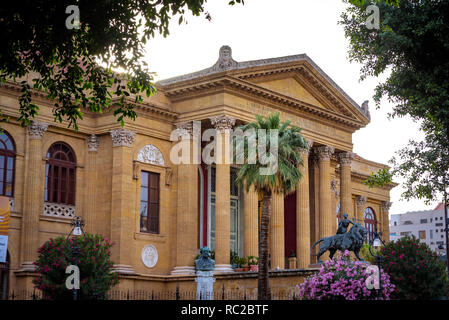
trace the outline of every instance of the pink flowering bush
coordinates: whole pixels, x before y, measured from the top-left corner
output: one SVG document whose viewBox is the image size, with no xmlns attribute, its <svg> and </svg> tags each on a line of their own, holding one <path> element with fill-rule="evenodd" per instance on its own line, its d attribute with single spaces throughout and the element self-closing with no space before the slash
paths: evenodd
<svg viewBox="0 0 449 320">
<path fill-rule="evenodd" d="M 367 269 L 367 264 L 357 261 L 351 261 L 349 258 L 350 253 L 346 250 L 343 255 L 333 259 L 325 261 L 318 273 L 306 278 L 304 282 L 296 287 L 299 289 L 299 298 L 307 300 L 374 300 L 381 299 L 390 300 L 390 295 L 394 290 L 394 286 L 390 281 L 389 276 L 381 270 L 382 297 L 378 297 L 378 290 L 374 289 L 368 289 L 366 283 L 367 279 L 372 273 Z M 370 279 L 372 284 L 374 284 L 374 279 Z"/>
<path fill-rule="evenodd" d="M 78 292 L 79 299 L 102 299 L 110 288 L 114 286 L 118 283 L 118 279 L 117 274 L 112 273 L 113 262 L 110 261 L 111 250 L 112 244 L 106 239 L 99 235 L 86 234 L 85 236 L 73 236 L 67 240 L 62 236 L 46 241 L 38 250 L 39 255 L 37 259 L 34 263 L 39 275 L 32 281 L 37 289 L 41 290 L 46 298 L 54 300 L 59 299 L 73 299 L 73 291 L 66 288 L 65 281 L 70 274 L 65 273 L 67 265 L 77 265 L 80 270 L 80 288 Z M 79 255 L 73 255 L 73 249 L 75 246 L 79 248 Z"/>
</svg>

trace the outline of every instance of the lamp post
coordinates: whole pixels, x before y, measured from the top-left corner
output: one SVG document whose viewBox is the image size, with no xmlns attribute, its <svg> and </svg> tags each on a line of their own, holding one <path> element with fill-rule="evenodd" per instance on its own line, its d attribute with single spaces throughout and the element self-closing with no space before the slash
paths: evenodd
<svg viewBox="0 0 449 320">
<path fill-rule="evenodd" d="M 78 216 L 75 216 L 71 222 L 72 229 L 71 230 L 66 239 L 66 241 L 68 241 L 71 235 L 78 236 L 79 236 L 85 233 L 84 232 L 82 228 L 84 227 L 84 222 L 82 218 Z M 77 258 L 80 253 L 80 248 L 75 244 L 72 249 L 72 255 L 74 259 L 75 266 L 77 266 Z M 77 300 L 78 299 L 77 294 L 77 290 L 75 287 L 73 290 L 73 300 Z"/>
<path fill-rule="evenodd" d="M 371 248 L 372 247 L 376 248 L 377 249 L 383 244 L 385 244 L 383 240 L 382 240 L 377 232 L 375 232 L 374 235 L 374 239 L 370 242 L 369 251 L 371 255 L 375 258 L 376 264 L 378 268 L 379 279 L 379 283 L 378 296 L 380 299 L 382 296 L 382 290 L 381 275 L 381 271 L 382 256 L 374 254 Z"/>
</svg>

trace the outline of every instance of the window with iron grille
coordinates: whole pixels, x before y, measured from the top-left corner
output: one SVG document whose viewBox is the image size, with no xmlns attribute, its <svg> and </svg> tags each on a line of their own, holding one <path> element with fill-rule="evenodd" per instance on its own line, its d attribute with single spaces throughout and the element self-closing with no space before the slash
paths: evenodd
<svg viewBox="0 0 449 320">
<path fill-rule="evenodd" d="M 70 146 L 63 142 L 56 142 L 48 150 L 47 155 L 45 189 L 45 201 L 55 203 L 71 205 L 75 205 L 75 194 L 76 172 L 76 160 L 74 152 Z"/>
<path fill-rule="evenodd" d="M 160 202 L 160 174 L 158 173 L 143 171 L 141 171 L 141 188 L 140 211 L 140 232 L 159 233 L 159 224 Z"/>
<path fill-rule="evenodd" d="M 16 154 L 14 141 L 10 135 L 4 130 L 0 135 L 0 195 L 12 197 L 13 195 L 13 191 L 15 171 L 15 158 Z"/>
</svg>

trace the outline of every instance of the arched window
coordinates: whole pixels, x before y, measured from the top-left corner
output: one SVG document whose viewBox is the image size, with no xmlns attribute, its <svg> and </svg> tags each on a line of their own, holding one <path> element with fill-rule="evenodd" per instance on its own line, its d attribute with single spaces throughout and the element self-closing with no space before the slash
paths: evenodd
<svg viewBox="0 0 449 320">
<path fill-rule="evenodd" d="M 14 178 L 15 168 L 15 155 L 16 155 L 14 142 L 11 136 L 4 130 L 0 135 L 0 195 L 12 197 L 13 195 Z"/>
<path fill-rule="evenodd" d="M 365 210 L 364 215 L 364 220 L 365 228 L 367 232 L 366 243 L 370 244 L 374 239 L 374 235 L 377 230 L 377 223 L 375 214 L 373 209 L 369 207 L 368 206 Z"/>
<path fill-rule="evenodd" d="M 66 144 L 62 142 L 57 142 L 50 147 L 47 153 L 46 175 L 45 192 L 45 201 L 48 202 L 72 205 L 75 205 L 75 188 L 76 166 L 76 159 L 73 150 Z"/>
</svg>

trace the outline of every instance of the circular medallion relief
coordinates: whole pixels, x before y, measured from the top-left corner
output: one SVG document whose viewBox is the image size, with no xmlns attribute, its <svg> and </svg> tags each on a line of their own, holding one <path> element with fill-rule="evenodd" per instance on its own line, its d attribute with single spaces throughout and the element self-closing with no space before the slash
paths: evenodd
<svg viewBox="0 0 449 320">
<path fill-rule="evenodd" d="M 145 266 L 149 268 L 153 268 L 156 264 L 158 260 L 158 254 L 157 250 L 153 245 L 149 244 L 150 245 L 146 245 L 142 250 L 142 261 Z"/>
</svg>

